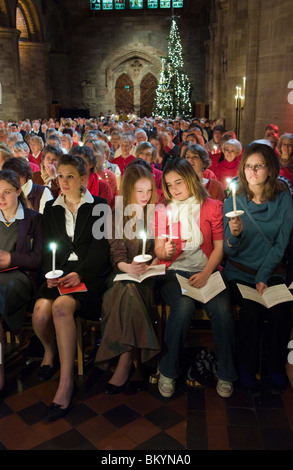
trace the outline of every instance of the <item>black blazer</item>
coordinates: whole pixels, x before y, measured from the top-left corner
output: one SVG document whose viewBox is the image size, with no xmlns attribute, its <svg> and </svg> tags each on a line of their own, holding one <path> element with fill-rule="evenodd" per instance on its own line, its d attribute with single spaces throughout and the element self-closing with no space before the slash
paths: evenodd
<svg viewBox="0 0 293 470">
<path fill-rule="evenodd" d="M 101 217 L 93 215 L 93 209 L 96 204 L 103 204 L 107 205 L 107 201 L 101 198 L 93 196 L 95 202 L 91 203 L 85 203 L 79 208 L 76 223 L 73 242 L 71 241 L 66 232 L 65 217 L 65 210 L 61 205 L 53 206 L 54 200 L 48 201 L 45 206 L 42 220 L 43 248 L 43 254 L 42 269 L 44 274 L 52 269 L 52 252 L 50 248 L 50 243 L 55 242 L 57 246 L 56 249 L 56 269 L 62 269 L 65 275 L 69 273 L 67 261 L 70 253 L 74 251 L 78 257 L 78 262 L 74 269 L 79 275 L 89 290 L 94 289 L 97 293 L 102 292 L 105 287 L 105 283 L 111 269 L 109 258 L 109 244 L 105 237 L 99 240 L 94 237 L 92 232 L 94 223 Z"/>
<path fill-rule="evenodd" d="M 36 288 L 37 281 L 40 277 L 42 253 L 41 225 L 42 215 L 35 211 L 24 207 L 24 219 L 18 221 L 18 238 L 14 253 L 11 251 L 11 262 L 10 267 L 14 267 L 17 266 L 29 276 L 34 288 Z"/>
</svg>

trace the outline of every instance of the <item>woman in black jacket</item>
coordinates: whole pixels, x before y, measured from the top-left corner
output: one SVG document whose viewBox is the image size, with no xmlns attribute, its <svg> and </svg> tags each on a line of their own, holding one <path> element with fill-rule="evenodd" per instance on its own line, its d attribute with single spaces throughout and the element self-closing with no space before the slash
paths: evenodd
<svg viewBox="0 0 293 470">
<path fill-rule="evenodd" d="M 60 382 L 53 401 L 49 407 L 46 420 L 53 421 L 65 415 L 69 410 L 74 387 L 73 372 L 76 348 L 76 334 L 75 315 L 98 320 L 100 316 L 101 303 L 107 277 L 110 271 L 109 254 L 109 246 L 107 240 L 103 237 L 93 235 L 94 224 L 99 221 L 99 216 L 93 215 L 98 213 L 100 208 L 106 212 L 108 208 L 106 200 L 91 195 L 85 188 L 86 178 L 86 167 L 82 158 L 64 154 L 60 159 L 57 167 L 58 177 L 61 193 L 55 201 L 50 201 L 46 204 L 43 216 L 43 274 L 56 270 L 52 266 L 52 255 L 51 246 L 52 242 L 56 243 L 56 269 L 63 271 L 59 278 L 48 278 L 40 288 L 33 314 L 33 326 L 36 334 L 42 343 L 45 351 L 40 371 L 41 378 L 45 380 L 51 376 L 54 371 L 54 363 L 56 350 L 54 338 L 56 334 L 60 365 Z M 82 283 L 85 285 L 86 291 L 71 292 L 67 290 L 64 295 L 60 295 L 60 287 L 68 289 L 75 288 Z"/>
<path fill-rule="evenodd" d="M 7 328 L 15 334 L 20 332 L 27 306 L 34 294 L 41 265 L 41 215 L 33 210 L 26 208 L 26 201 L 23 195 L 18 174 L 11 170 L 1 170 L 0 175 L 0 393 L 4 388 L 4 366 L 3 362 L 4 352 L 4 338 L 2 320 Z"/>
</svg>

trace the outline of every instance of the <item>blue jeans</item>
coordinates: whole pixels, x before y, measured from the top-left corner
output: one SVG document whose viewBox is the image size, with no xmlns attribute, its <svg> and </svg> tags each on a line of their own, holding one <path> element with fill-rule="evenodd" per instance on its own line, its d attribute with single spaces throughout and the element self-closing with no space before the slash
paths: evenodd
<svg viewBox="0 0 293 470">
<path fill-rule="evenodd" d="M 179 361 L 189 327 L 196 307 L 200 303 L 181 293 L 181 288 L 176 276 L 176 272 L 184 277 L 188 278 L 195 273 L 181 271 L 167 270 L 166 276 L 159 276 L 157 283 L 162 297 L 165 303 L 170 306 L 170 314 L 167 320 L 164 336 L 164 341 L 159 368 L 160 372 L 167 377 L 172 378 L 178 377 L 179 371 Z M 226 289 L 205 304 L 201 304 L 210 319 L 218 365 L 218 378 L 227 381 L 232 382 L 237 380 L 237 375 L 234 363 L 234 351 L 235 347 L 234 326 L 232 315 L 232 310 L 229 293 Z"/>
</svg>

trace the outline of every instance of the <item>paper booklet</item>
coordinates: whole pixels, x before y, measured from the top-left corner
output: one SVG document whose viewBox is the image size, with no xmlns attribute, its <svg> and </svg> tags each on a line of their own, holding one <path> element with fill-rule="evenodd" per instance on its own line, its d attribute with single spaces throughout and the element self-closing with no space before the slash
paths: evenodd
<svg viewBox="0 0 293 470">
<path fill-rule="evenodd" d="M 289 286 L 288 288 L 291 289 L 293 289 L 293 281 Z"/>
<path fill-rule="evenodd" d="M 226 287 L 221 275 L 218 271 L 212 274 L 207 281 L 206 285 L 201 288 L 197 288 L 188 284 L 188 279 L 180 275 L 176 274 L 178 281 L 181 287 L 182 294 L 190 297 L 194 299 L 203 303 L 206 303 L 217 295 L 221 292 L 226 289 Z"/>
<path fill-rule="evenodd" d="M 276 305 L 280 303 L 291 301 L 293 300 L 293 296 L 290 292 L 285 284 L 282 284 L 269 287 L 264 290 L 262 295 L 258 293 L 256 289 L 241 284 L 237 284 L 243 298 L 252 300 L 268 308 Z"/>
<path fill-rule="evenodd" d="M 141 283 L 144 279 L 154 276 L 161 275 L 165 274 L 166 269 L 166 265 L 162 264 L 160 265 L 155 265 L 148 267 L 145 273 L 141 275 L 129 273 L 125 273 L 117 274 L 114 279 L 114 281 L 118 281 L 127 280 Z"/>
<path fill-rule="evenodd" d="M 60 295 L 70 294 L 71 293 L 86 292 L 87 290 L 86 286 L 82 281 L 81 283 L 74 287 L 70 287 L 58 286 L 58 288 Z"/>
</svg>

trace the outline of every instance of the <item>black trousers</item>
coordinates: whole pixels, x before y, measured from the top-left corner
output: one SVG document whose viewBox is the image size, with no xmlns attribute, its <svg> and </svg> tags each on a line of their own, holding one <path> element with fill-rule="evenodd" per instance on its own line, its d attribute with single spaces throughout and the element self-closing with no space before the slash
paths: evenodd
<svg viewBox="0 0 293 470">
<path fill-rule="evenodd" d="M 288 354 L 288 345 L 292 324 L 292 316 L 290 308 L 290 302 L 284 302 L 268 309 L 257 303 L 247 299 L 243 299 L 237 286 L 236 283 L 248 285 L 254 289 L 256 285 L 251 285 L 242 281 L 234 280 L 228 282 L 230 289 L 233 303 L 240 306 L 239 315 L 239 319 L 236 323 L 236 352 L 238 364 L 245 366 L 247 371 L 253 374 L 257 373 L 259 369 L 260 359 L 260 341 L 263 330 L 265 319 L 267 322 L 266 326 L 267 352 L 268 352 L 266 365 L 268 372 L 280 372 L 284 373 Z M 268 286 L 270 286 L 284 283 L 282 278 L 276 276 L 269 280 Z"/>
</svg>

